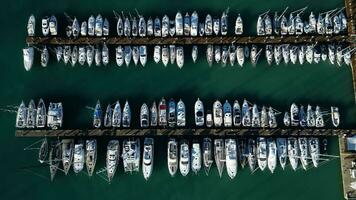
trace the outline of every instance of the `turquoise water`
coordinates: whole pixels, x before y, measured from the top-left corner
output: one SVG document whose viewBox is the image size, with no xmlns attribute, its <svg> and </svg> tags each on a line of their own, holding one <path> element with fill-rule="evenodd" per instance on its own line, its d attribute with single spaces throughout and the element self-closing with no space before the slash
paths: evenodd
<svg viewBox="0 0 356 200">
<path fill-rule="evenodd" d="M 284 112 L 292 102 L 318 104 L 326 108 L 332 105 L 339 106 L 342 114 L 341 127 L 346 128 L 354 128 L 356 109 L 354 105 L 351 70 L 345 66 L 338 68 L 327 63 L 308 65 L 292 65 L 268 66 L 263 58 L 255 69 L 247 63 L 244 68 L 234 67 L 222 68 L 218 63 L 209 68 L 200 48 L 198 64 L 191 63 L 190 54 L 186 49 L 186 61 L 182 71 L 171 64 L 165 69 L 162 64 L 154 64 L 151 58 L 144 69 L 139 67 L 117 68 L 112 61 L 108 67 L 73 67 L 52 63 L 45 69 L 39 66 L 39 55 L 36 55 L 36 62 L 31 72 L 24 72 L 21 48 L 25 47 L 26 25 L 28 16 L 32 13 L 36 16 L 39 24 L 39 17 L 54 13 L 64 23 L 63 11 L 85 20 L 91 14 L 101 13 L 105 16 L 113 19 L 112 9 L 134 13 L 136 7 L 143 16 L 162 16 L 166 12 L 172 18 L 177 10 L 183 12 L 196 10 L 202 15 L 208 13 L 218 17 L 225 8 L 230 7 L 230 16 L 235 16 L 239 11 L 245 21 L 246 33 L 254 34 L 257 15 L 269 9 L 281 11 L 287 6 L 294 10 L 309 5 L 308 11 L 322 11 L 343 6 L 342 0 L 308 1 L 304 0 L 298 1 L 263 1 L 259 0 L 241 1 L 212 0 L 208 2 L 198 1 L 98 1 L 94 0 L 82 1 L 25 1 L 15 0 L 2 7 L 1 18 L 4 29 L 0 34 L 2 58 L 0 64 L 3 69 L 1 75 L 1 105 L 17 105 L 22 100 L 28 101 L 33 98 L 37 100 L 41 97 L 48 101 L 60 101 L 64 103 L 65 120 L 64 124 L 65 128 L 90 127 L 91 111 L 84 106 L 93 106 L 98 98 L 105 103 L 128 99 L 132 106 L 132 112 L 138 114 L 140 103 L 157 101 L 163 96 L 183 99 L 187 106 L 188 116 L 192 116 L 193 102 L 199 97 L 211 105 L 216 98 L 233 100 L 246 98 L 253 102 L 272 106 Z M 140 198 L 155 199 L 277 199 L 342 199 L 342 190 L 340 168 L 340 161 L 336 159 L 328 162 L 315 169 L 294 172 L 288 167 L 286 171 L 277 170 L 275 174 L 257 171 L 252 176 L 248 169 L 240 170 L 236 178 L 230 181 L 225 172 L 222 179 L 218 177 L 216 167 L 212 168 L 209 178 L 202 172 L 197 176 L 180 177 L 170 178 L 166 165 L 166 138 L 156 139 L 156 151 L 154 175 L 147 183 L 141 173 L 130 175 L 124 174 L 121 167 L 110 185 L 97 176 L 89 178 L 84 174 L 65 176 L 59 173 L 54 182 L 50 183 L 48 167 L 39 165 L 36 161 L 37 151 L 23 151 L 24 147 L 37 139 L 14 137 L 14 128 L 15 114 L 0 112 L 1 133 L 0 139 L 1 177 L 2 177 L 0 199 L 61 199 L 65 198 L 96 199 L 136 199 Z M 105 145 L 109 138 L 99 140 L 99 162 L 96 169 L 104 167 Z M 338 151 L 337 138 L 331 138 L 327 153 L 336 155 Z M 134 118 L 134 125 L 138 125 L 138 118 Z M 188 123 L 192 123 L 193 118 L 189 118 Z M 152 49 L 148 55 L 152 58 Z M 234 17 L 230 17 L 231 23 Z"/>
</svg>

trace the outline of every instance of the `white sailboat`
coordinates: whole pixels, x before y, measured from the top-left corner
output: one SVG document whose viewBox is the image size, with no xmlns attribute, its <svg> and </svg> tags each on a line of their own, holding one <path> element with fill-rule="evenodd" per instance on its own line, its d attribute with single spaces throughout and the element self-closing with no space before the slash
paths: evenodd
<svg viewBox="0 0 356 200">
<path fill-rule="evenodd" d="M 208 175 L 213 162 L 213 153 L 212 142 L 210 138 L 204 138 L 203 141 L 203 163 L 206 175 Z"/>
<path fill-rule="evenodd" d="M 169 55 L 169 50 L 168 46 L 164 45 L 162 48 L 162 57 L 161 55 L 162 59 L 162 62 L 165 67 L 168 65 L 169 59 L 170 58 Z"/>
<path fill-rule="evenodd" d="M 300 159 L 303 169 L 306 170 L 308 166 L 308 147 L 307 138 L 303 137 L 299 137 L 298 140 L 300 152 Z"/>
<path fill-rule="evenodd" d="M 299 151 L 298 140 L 296 138 L 292 137 L 291 137 L 287 139 L 288 145 L 287 144 L 288 151 L 288 155 L 291 166 L 294 171 L 297 169 L 298 165 Z"/>
<path fill-rule="evenodd" d="M 225 157 L 226 163 L 226 167 L 228 175 L 231 179 L 234 179 L 237 173 L 237 144 L 235 139 L 225 139 L 225 153 L 226 159 Z"/>
<path fill-rule="evenodd" d="M 169 24 L 170 26 L 169 22 L 170 24 L 169 17 L 166 15 L 164 15 L 162 19 L 162 37 L 166 37 L 169 36 L 169 27 L 170 29 Z"/>
<path fill-rule="evenodd" d="M 106 167 L 108 179 L 109 183 L 112 180 L 115 174 L 117 167 L 119 163 L 119 147 L 119 141 L 117 140 L 110 140 L 107 147 L 106 162 Z"/>
<path fill-rule="evenodd" d="M 279 162 L 283 170 L 285 169 L 286 164 L 288 156 L 287 149 L 287 139 L 285 138 L 277 138 L 277 153 Z"/>
<path fill-rule="evenodd" d="M 95 18 L 92 14 L 88 19 L 88 28 L 87 32 L 88 30 L 88 35 L 90 36 L 94 36 L 95 34 Z"/>
<path fill-rule="evenodd" d="M 128 101 L 126 100 L 124 107 L 122 111 L 122 127 L 126 128 L 130 127 L 131 121 L 131 111 Z"/>
<path fill-rule="evenodd" d="M 275 170 L 277 165 L 277 149 L 276 142 L 273 138 L 269 138 L 267 139 L 268 153 L 268 159 L 267 157 L 268 163 L 268 167 L 272 174 Z"/>
<path fill-rule="evenodd" d="M 213 22 L 212 18 L 210 14 L 207 14 L 206 18 L 205 19 L 205 25 L 204 27 L 205 31 L 205 35 L 209 36 L 212 35 L 213 31 Z"/>
<path fill-rule="evenodd" d="M 340 123 L 340 119 L 339 108 L 337 107 L 332 106 L 331 109 L 331 115 L 332 123 L 334 127 L 338 127 Z"/>
<path fill-rule="evenodd" d="M 116 101 L 113 111 L 112 121 L 112 125 L 115 129 L 116 128 L 121 126 L 121 121 L 122 115 L 120 103 L 119 101 Z"/>
<path fill-rule="evenodd" d="M 267 143 L 265 138 L 263 137 L 258 137 L 257 140 L 257 162 L 259 167 L 261 171 L 265 171 L 264 170 L 267 166 Z"/>
<path fill-rule="evenodd" d="M 141 45 L 139 48 L 139 58 L 140 62 L 143 67 L 146 65 L 147 61 L 147 47 L 145 45 Z"/>
<path fill-rule="evenodd" d="M 318 167 L 320 156 L 320 150 L 319 143 L 319 139 L 315 137 L 313 137 L 308 139 L 309 149 L 310 154 L 312 162 L 314 167 Z"/>
</svg>

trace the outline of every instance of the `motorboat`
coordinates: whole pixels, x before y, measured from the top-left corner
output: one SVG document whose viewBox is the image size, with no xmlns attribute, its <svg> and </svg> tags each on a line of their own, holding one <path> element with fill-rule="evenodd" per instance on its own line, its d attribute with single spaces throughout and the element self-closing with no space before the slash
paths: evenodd
<svg viewBox="0 0 356 200">
<path fill-rule="evenodd" d="M 205 35 L 210 36 L 213 34 L 213 22 L 212 18 L 210 14 L 207 14 L 207 15 L 205 19 L 205 24 L 204 29 Z"/>
<path fill-rule="evenodd" d="M 163 65 L 166 67 L 168 64 L 170 58 L 169 55 L 169 49 L 165 44 L 162 48 L 162 54 L 161 56 Z"/>
<path fill-rule="evenodd" d="M 196 11 L 194 11 L 191 16 L 190 20 L 191 24 L 190 29 L 190 35 L 194 37 L 198 35 L 198 25 L 199 21 L 198 19 L 198 15 Z"/>
<path fill-rule="evenodd" d="M 61 141 L 62 145 L 62 158 L 63 170 L 65 174 L 66 175 L 67 175 L 69 171 L 73 161 L 74 153 L 74 139 L 64 139 Z"/>
<path fill-rule="evenodd" d="M 270 17 L 267 13 L 264 18 L 264 25 L 265 31 L 265 35 L 272 35 L 273 30 L 272 29 L 272 22 Z"/>
<path fill-rule="evenodd" d="M 42 23 L 41 25 L 42 29 L 42 33 L 44 36 L 48 36 L 49 32 L 49 19 L 47 16 L 41 19 L 43 20 L 41 21 Z"/>
<path fill-rule="evenodd" d="M 101 37 L 103 34 L 103 19 L 101 15 L 100 14 L 98 15 L 97 16 L 95 20 L 95 36 Z"/>
<path fill-rule="evenodd" d="M 66 65 L 69 61 L 71 57 L 71 47 L 67 45 L 65 47 L 64 45 L 63 56 L 63 60 Z"/>
<path fill-rule="evenodd" d="M 273 108 L 271 107 L 269 107 L 268 110 L 268 123 L 270 128 L 275 128 L 277 127 L 277 123 L 276 114 Z"/>
<path fill-rule="evenodd" d="M 261 171 L 265 171 L 264 170 L 267 166 L 267 145 L 266 138 L 262 137 L 258 137 L 257 140 L 257 162 L 259 167 Z"/>
<path fill-rule="evenodd" d="M 280 31 L 281 35 L 287 35 L 288 33 L 288 22 L 287 18 L 283 15 L 281 17 L 280 25 L 281 29 Z"/>
<path fill-rule="evenodd" d="M 225 67 L 227 63 L 228 55 L 228 47 L 224 45 L 223 47 L 222 45 L 222 52 L 221 56 L 222 66 Z"/>
<path fill-rule="evenodd" d="M 34 57 L 34 48 L 32 47 L 25 47 L 27 48 L 23 48 L 23 52 L 24 66 L 25 70 L 28 71 L 32 68 Z"/>
<path fill-rule="evenodd" d="M 128 17 L 125 17 L 124 24 L 124 36 L 127 37 L 131 37 L 131 23 Z"/>
<path fill-rule="evenodd" d="M 206 54 L 208 65 L 211 67 L 212 66 L 214 54 L 213 45 L 208 45 L 207 48 Z"/>
<path fill-rule="evenodd" d="M 259 16 L 257 22 L 257 34 L 258 36 L 262 36 L 265 35 L 265 26 L 264 21 L 262 16 Z"/>
<path fill-rule="evenodd" d="M 290 112 L 285 112 L 283 120 L 285 126 L 289 127 L 291 124 L 291 119 L 289 113 Z"/>
<path fill-rule="evenodd" d="M 115 129 L 116 128 L 121 126 L 121 121 L 122 115 L 120 102 L 118 101 L 116 101 L 113 111 L 112 118 L 112 125 Z"/>
<path fill-rule="evenodd" d="M 126 100 L 124 107 L 122 111 L 122 127 L 126 128 L 130 127 L 131 121 L 131 111 L 128 101 Z"/>
<path fill-rule="evenodd" d="M 223 107 L 220 101 L 218 100 L 216 100 L 213 105 L 213 116 L 214 126 L 217 127 L 221 127 L 223 123 Z"/>
<path fill-rule="evenodd" d="M 307 120 L 303 104 L 301 107 L 300 105 L 299 112 L 299 123 L 302 128 L 305 128 L 307 125 Z"/>
<path fill-rule="evenodd" d="M 339 108 L 337 107 L 332 106 L 331 109 L 331 116 L 332 122 L 334 127 L 338 127 L 340 123 L 340 119 Z"/>
<path fill-rule="evenodd" d="M 63 56 L 63 50 L 62 46 L 59 46 L 55 48 L 55 50 L 57 62 L 61 61 Z"/>
<path fill-rule="evenodd" d="M 307 170 L 308 164 L 308 145 L 307 138 L 305 137 L 300 137 L 299 136 L 298 141 L 300 152 L 300 159 L 302 166 L 304 170 Z"/>
<path fill-rule="evenodd" d="M 137 46 L 133 46 L 132 49 L 132 58 L 135 65 L 136 67 L 139 61 L 140 56 L 139 47 Z"/>
<path fill-rule="evenodd" d="M 201 157 L 201 153 L 200 144 L 196 142 L 193 142 L 192 146 L 191 155 L 191 169 L 194 174 L 196 174 L 200 171 L 201 167 L 202 160 Z"/>
<path fill-rule="evenodd" d="M 48 50 L 46 46 L 45 45 L 41 52 L 41 66 L 43 67 L 47 67 L 47 65 L 49 61 L 49 54 Z"/>
<path fill-rule="evenodd" d="M 109 62 L 109 50 L 105 43 L 104 42 L 102 49 L 102 62 L 104 65 L 105 67 Z"/>
<path fill-rule="evenodd" d="M 79 56 L 78 53 L 78 48 L 79 47 L 75 46 L 72 48 L 71 57 L 71 63 L 72 67 L 74 67 L 78 61 Z"/>
<path fill-rule="evenodd" d="M 294 171 L 296 170 L 298 166 L 299 154 L 299 149 L 298 142 L 297 138 L 291 137 L 287 139 L 287 142 L 288 156 L 291 166 Z"/>
<path fill-rule="evenodd" d="M 285 64 L 288 64 L 290 60 L 290 55 L 289 44 L 285 44 L 283 45 L 282 46 L 282 53 L 283 59 Z"/>
<path fill-rule="evenodd" d="M 48 108 L 47 117 L 47 127 L 51 128 L 52 129 L 57 129 L 61 127 L 62 127 L 63 119 L 63 107 L 61 102 L 57 103 L 52 103 L 51 101 Z"/>
<path fill-rule="evenodd" d="M 113 116 L 113 110 L 110 103 L 109 105 L 108 103 L 104 117 L 104 127 L 110 127 L 112 126 Z"/>
<path fill-rule="evenodd" d="M 109 34 L 109 20 L 108 22 L 107 18 L 104 18 L 102 30 L 103 36 L 108 36 Z"/>
<path fill-rule="evenodd" d="M 39 101 L 36 112 L 36 127 L 39 128 L 44 128 L 46 125 L 46 116 L 47 118 L 46 108 L 45 104 L 42 98 Z"/>
<path fill-rule="evenodd" d="M 100 128 L 102 123 L 102 111 L 100 103 L 100 101 L 98 100 L 94 109 L 93 118 L 93 126 L 96 128 Z"/>
<path fill-rule="evenodd" d="M 215 161 L 220 178 L 222 177 L 223 169 L 224 171 L 225 154 L 224 140 L 222 139 L 215 139 L 214 142 L 214 153 Z"/>
<path fill-rule="evenodd" d="M 37 109 L 36 110 L 35 104 L 33 100 L 32 99 L 29 103 L 28 107 L 27 108 L 27 117 L 26 128 L 35 128 L 36 123 L 36 119 Z"/>
<path fill-rule="evenodd" d="M 236 100 L 235 99 L 233 106 L 233 112 L 232 110 L 233 118 L 233 124 L 235 127 L 239 127 L 241 125 L 242 119 L 241 112 L 241 108 L 239 102 Z"/>
<path fill-rule="evenodd" d="M 176 174 L 178 167 L 178 145 L 176 141 L 177 140 L 170 138 L 172 139 L 169 139 L 167 150 L 167 160 L 168 168 L 169 172 L 172 177 Z"/>
<path fill-rule="evenodd" d="M 116 27 L 117 31 L 117 35 L 119 36 L 123 36 L 124 34 L 124 23 L 121 17 L 121 16 L 118 15 L 117 18 L 117 25 Z"/>
<path fill-rule="evenodd" d="M 254 139 L 250 138 L 248 140 L 247 149 L 248 147 L 248 152 L 247 156 L 249 167 L 251 172 L 254 172 L 256 167 L 256 159 L 257 161 L 256 154 L 257 150 L 256 149 L 256 143 Z"/>
<path fill-rule="evenodd" d="M 221 35 L 225 36 L 226 34 L 227 36 L 228 28 L 228 9 L 226 10 L 222 13 L 221 19 L 220 23 L 221 21 L 220 27 L 221 25 Z"/>
<path fill-rule="evenodd" d="M 117 140 L 110 140 L 107 146 L 106 163 L 106 170 L 107 172 L 108 182 L 111 182 L 115 174 L 117 167 L 119 163 L 120 151 L 119 141 Z"/>
<path fill-rule="evenodd" d="M 232 108 L 230 103 L 226 100 L 223 106 L 224 120 L 223 118 L 224 123 L 224 127 L 232 127 Z"/>
<path fill-rule="evenodd" d="M 178 36 L 182 36 L 184 31 L 183 22 L 183 17 L 181 13 L 179 12 L 178 11 L 175 17 L 175 30 L 176 28 L 175 34 Z"/>
<path fill-rule="evenodd" d="M 52 36 L 56 36 L 58 34 L 57 23 L 57 19 L 53 14 L 49 19 L 49 31 Z M 34 26 L 34 23 L 33 24 Z"/>
<path fill-rule="evenodd" d="M 250 127 L 251 125 L 251 113 L 250 108 L 246 99 L 244 99 L 242 107 L 242 125 L 245 127 Z"/>
<path fill-rule="evenodd" d="M 139 45 L 139 58 L 140 62 L 143 67 L 146 65 L 147 61 L 147 47 L 145 45 L 141 45 L 140 47 Z"/>
<path fill-rule="evenodd" d="M 298 52 L 298 59 L 300 64 L 303 65 L 305 61 L 306 46 L 305 45 L 301 45 L 300 47 L 299 45 Z"/>
<path fill-rule="evenodd" d="M 250 54 L 249 46 L 247 45 L 245 45 L 243 49 L 244 49 L 244 57 L 249 58 Z"/>
<path fill-rule="evenodd" d="M 120 45 L 116 47 L 116 63 L 118 67 L 119 65 L 119 67 L 123 65 L 124 63 L 124 48 L 123 50 L 122 45 L 121 47 Z"/>
<path fill-rule="evenodd" d="M 176 62 L 176 49 L 175 45 L 169 45 L 169 51 L 170 59 L 170 63 L 173 64 Z"/>
<path fill-rule="evenodd" d="M 304 24 L 299 14 L 297 14 L 295 18 L 295 34 L 298 35 L 302 35 L 303 33 L 304 28 Z"/>
<path fill-rule="evenodd" d="M 269 138 L 267 139 L 268 153 L 268 159 L 267 157 L 268 163 L 268 167 L 272 174 L 275 170 L 277 165 L 277 147 L 276 142 L 273 138 Z"/>
<path fill-rule="evenodd" d="M 160 20 L 157 16 L 154 21 L 154 36 L 157 37 L 161 37 L 162 35 L 161 21 Z"/>
<path fill-rule="evenodd" d="M 27 30 L 28 36 L 34 36 L 35 34 L 35 21 L 36 23 L 35 16 L 32 14 L 31 14 L 28 20 L 27 26 Z"/>
<path fill-rule="evenodd" d="M 41 143 L 38 153 L 38 160 L 40 163 L 44 163 L 47 158 L 48 152 L 48 142 L 47 138 L 44 138 Z"/>
<path fill-rule="evenodd" d="M 174 100 L 174 99 L 171 98 L 168 105 L 168 126 L 173 128 L 174 127 L 176 126 L 176 120 L 177 122 L 176 115 L 176 104 Z"/>
<path fill-rule="evenodd" d="M 272 45 L 266 45 L 265 53 L 266 55 L 267 62 L 270 66 L 272 64 L 273 60 L 273 49 Z"/>
<path fill-rule="evenodd" d="M 220 29 L 220 19 L 216 18 L 214 19 L 213 20 L 213 31 L 215 35 L 219 35 Z"/>
<path fill-rule="evenodd" d="M 88 139 L 87 141 L 86 139 L 85 152 L 85 162 L 87 170 L 89 177 L 90 177 L 93 175 L 97 159 L 97 143 L 96 139 Z"/>
<path fill-rule="evenodd" d="M 318 167 L 319 162 L 320 158 L 320 154 L 319 139 L 315 137 L 312 137 L 308 139 L 308 143 L 310 156 L 314 167 Z"/>
<path fill-rule="evenodd" d="M 313 61 L 314 51 L 314 46 L 310 45 L 307 45 L 306 52 L 305 51 L 306 56 L 306 60 L 310 65 Z"/>
<path fill-rule="evenodd" d="M 77 174 L 83 170 L 84 166 L 85 159 L 85 155 L 84 150 L 85 152 L 84 143 L 83 141 L 79 141 L 79 143 L 74 145 L 73 165 L 73 171 Z"/>
<path fill-rule="evenodd" d="M 78 53 L 79 55 L 78 62 L 80 65 L 84 65 L 86 61 L 86 51 L 85 47 L 81 46 L 80 45 Z"/>
<path fill-rule="evenodd" d="M 316 123 L 315 125 L 317 128 L 321 128 L 325 126 L 324 119 L 323 120 L 323 115 L 319 106 L 316 106 L 315 114 L 316 118 Z"/>
<path fill-rule="evenodd" d="M 252 45 L 251 51 L 250 53 L 250 57 L 252 65 L 252 66 L 256 66 L 256 65 L 258 61 L 260 51 L 259 51 L 257 46 L 256 45 Z"/>
<path fill-rule="evenodd" d="M 236 56 L 238 64 L 242 67 L 244 63 L 245 59 L 244 52 L 244 50 L 242 46 L 237 46 L 236 51 Z"/>
<path fill-rule="evenodd" d="M 285 138 L 277 138 L 276 142 L 277 144 L 277 153 L 279 162 L 283 170 L 285 169 L 286 164 L 288 156 L 287 149 L 287 139 Z"/>
<path fill-rule="evenodd" d="M 299 124 L 299 110 L 298 106 L 294 103 L 292 103 L 290 110 L 290 114 L 291 126 L 298 126 Z"/>
<path fill-rule="evenodd" d="M 199 36 L 204 36 L 205 32 L 205 27 L 204 23 L 199 23 Z"/>
<path fill-rule="evenodd" d="M 192 59 L 194 63 L 196 62 L 198 55 L 198 48 L 195 44 L 192 48 Z"/>
<path fill-rule="evenodd" d="M 196 126 L 203 126 L 204 124 L 204 119 L 205 115 L 204 114 L 204 109 L 203 102 L 198 98 L 196 102 L 195 103 L 194 109 L 195 111 L 194 110 L 195 116 L 195 122 Z"/>
<path fill-rule="evenodd" d="M 176 56 L 177 66 L 181 69 L 183 67 L 184 63 L 184 51 L 183 46 L 177 46 L 176 49 Z"/>
<path fill-rule="evenodd" d="M 251 126 L 255 128 L 261 127 L 260 112 L 259 114 L 258 108 L 256 104 L 254 104 L 252 108 L 252 113 Z"/>
<path fill-rule="evenodd" d="M 315 46 L 314 49 L 313 59 L 315 63 L 319 63 L 321 59 L 321 52 L 319 46 Z"/>
<path fill-rule="evenodd" d="M 98 47 L 95 47 L 95 57 L 94 55 L 95 64 L 96 66 L 100 66 L 101 65 L 102 57 L 102 52 L 100 48 L 101 47 L 96 46 Z"/>
<path fill-rule="evenodd" d="M 235 139 L 225 139 L 225 154 L 226 158 L 225 159 L 227 172 L 229 177 L 232 179 L 235 178 L 235 177 L 237 173 L 237 144 Z"/>
<path fill-rule="evenodd" d="M 156 102 L 154 101 L 151 107 L 150 112 L 150 124 L 152 127 L 156 127 L 158 123 L 158 114 Z"/>
<path fill-rule="evenodd" d="M 135 139 L 137 140 L 124 140 L 123 143 L 122 156 L 123 162 L 124 172 L 128 172 L 130 173 L 139 171 L 141 149 L 140 151 L 140 143 L 139 139 Z"/>
<path fill-rule="evenodd" d="M 242 35 L 243 33 L 243 21 L 239 13 L 238 15 L 235 22 L 235 35 Z"/>
<path fill-rule="evenodd" d="M 298 59 L 298 49 L 300 49 L 296 46 L 291 46 L 290 51 L 290 62 L 291 60 L 292 64 L 296 64 L 296 63 Z"/>
<path fill-rule="evenodd" d="M 139 16 L 139 20 L 138 27 L 139 27 L 138 29 L 138 33 L 140 37 L 145 37 L 146 35 L 147 29 L 146 22 L 143 16 Z"/>
<path fill-rule="evenodd" d="M 154 158 L 154 139 L 152 138 L 145 138 L 144 143 L 142 160 L 142 169 L 145 180 L 148 180 L 152 174 L 153 170 Z"/>
<path fill-rule="evenodd" d="M 206 175 L 208 175 L 211 167 L 213 163 L 213 153 L 212 142 L 210 138 L 204 138 L 203 141 L 203 163 Z"/>
<path fill-rule="evenodd" d="M 183 20 L 184 22 L 183 31 L 185 36 L 190 36 L 191 23 L 190 19 L 191 19 L 189 14 L 187 13 L 186 13 Z"/>
<path fill-rule="evenodd" d="M 216 63 L 219 63 L 221 60 L 221 47 L 219 46 L 215 46 L 214 49 L 214 59 Z"/>
<path fill-rule="evenodd" d="M 147 21 L 147 36 L 153 36 L 154 34 L 153 21 L 151 17 L 149 17 Z"/>
<path fill-rule="evenodd" d="M 159 120 L 158 122 L 159 126 L 163 127 L 167 126 L 167 108 L 166 101 L 163 97 L 159 103 L 158 112 Z"/>
<path fill-rule="evenodd" d="M 182 176 L 187 176 L 190 170 L 190 152 L 188 142 L 186 140 L 182 140 L 180 146 L 180 152 L 179 165 L 179 169 Z"/>
<path fill-rule="evenodd" d="M 166 15 L 164 15 L 162 19 L 162 37 L 167 37 L 169 34 L 169 17 Z"/>
<path fill-rule="evenodd" d="M 138 23 L 136 17 L 132 17 L 134 18 L 131 18 L 131 34 L 133 37 L 137 37 L 138 35 Z"/>
<path fill-rule="evenodd" d="M 154 57 L 153 58 L 155 63 L 159 63 L 161 58 L 161 47 L 158 45 L 157 44 L 154 48 Z"/>
<path fill-rule="evenodd" d="M 95 18 L 92 14 L 88 19 L 88 28 L 87 32 L 88 30 L 88 35 L 90 36 L 94 36 L 95 34 Z"/>
<path fill-rule="evenodd" d="M 311 12 L 309 16 L 309 27 L 310 33 L 315 33 L 317 28 L 316 26 L 317 20 L 316 22 L 316 18 L 313 12 Z"/>
<path fill-rule="evenodd" d="M 235 45 L 231 44 L 233 45 L 230 45 L 228 50 L 229 54 L 229 59 L 231 67 L 232 66 L 234 66 L 236 58 L 236 49 Z"/>
<path fill-rule="evenodd" d="M 74 18 L 72 25 L 72 29 L 70 30 L 72 30 L 72 34 L 74 38 L 77 38 L 79 36 L 80 32 L 80 25 L 78 20 L 76 19 L 78 18 Z"/>
<path fill-rule="evenodd" d="M 129 65 L 131 61 L 132 55 L 132 51 L 131 46 L 124 46 L 124 59 L 126 66 L 130 66 Z"/>
<path fill-rule="evenodd" d="M 61 157 L 61 145 L 59 141 L 54 141 L 51 145 L 51 146 L 49 154 L 49 159 L 50 177 L 51 181 L 53 181 L 60 163 Z"/>
<path fill-rule="evenodd" d="M 175 24 L 175 20 L 170 20 L 169 27 L 169 33 L 171 37 L 175 36 L 176 29 Z"/>
<path fill-rule="evenodd" d="M 309 127 L 315 127 L 315 112 L 313 110 L 311 105 L 308 105 L 307 108 L 307 117 L 306 119 L 308 128 Z"/>
<path fill-rule="evenodd" d="M 185 106 L 184 102 L 180 99 L 177 104 L 176 110 L 177 118 L 177 126 L 180 127 L 184 127 L 186 124 L 186 113 Z"/>
</svg>

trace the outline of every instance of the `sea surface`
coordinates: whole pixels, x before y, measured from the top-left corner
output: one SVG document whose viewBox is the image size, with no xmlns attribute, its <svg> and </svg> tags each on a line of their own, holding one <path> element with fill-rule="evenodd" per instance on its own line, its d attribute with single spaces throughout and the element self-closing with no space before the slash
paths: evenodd
<svg viewBox="0 0 356 200">
<path fill-rule="evenodd" d="M 0 75 L 0 107 L 17 106 L 23 100 L 27 102 L 31 99 L 38 101 L 41 97 L 47 102 L 63 101 L 64 107 L 64 128 L 90 128 L 92 111 L 86 107 L 93 107 L 97 99 L 101 100 L 103 107 L 119 99 L 123 104 L 126 99 L 130 102 L 133 115 L 133 126 L 138 126 L 139 107 L 144 102 L 151 103 L 163 97 L 183 100 L 187 106 L 188 125 L 193 123 L 193 104 L 198 97 L 204 101 L 206 108 L 210 107 L 215 99 L 232 101 L 237 98 L 240 102 L 245 98 L 260 105 L 269 105 L 281 111 L 286 111 L 291 103 L 319 105 L 328 110 L 331 105 L 339 106 L 341 114 L 341 128 L 354 128 L 356 110 L 353 94 L 351 69 L 345 66 L 337 67 L 328 63 L 297 65 L 268 66 L 263 55 L 256 67 L 252 67 L 248 61 L 243 68 L 227 66 L 224 68 L 218 63 L 209 68 L 205 56 L 205 48 L 199 47 L 199 58 L 196 64 L 192 63 L 190 56 L 190 47 L 185 47 L 185 66 L 180 70 L 174 65 L 155 64 L 152 59 L 153 47 L 149 48 L 149 60 L 145 68 L 132 66 L 119 68 L 115 64 L 113 47 L 109 47 L 111 51 L 111 62 L 109 66 L 93 67 L 89 68 L 80 66 L 73 67 L 55 63 L 53 54 L 48 68 L 42 68 L 39 63 L 40 57 L 38 52 L 35 57 L 36 61 L 31 72 L 26 72 L 23 67 L 22 50 L 25 46 L 26 26 L 29 14 L 35 14 L 37 21 L 37 33 L 39 33 L 40 17 L 55 14 L 60 22 L 60 32 L 64 35 L 64 26 L 67 22 L 63 12 L 84 21 L 92 14 L 100 14 L 110 19 L 113 34 L 115 28 L 113 11 L 136 14 L 135 8 L 143 16 L 162 17 L 165 13 L 174 18 L 176 11 L 191 12 L 197 10 L 201 17 L 209 13 L 214 17 L 220 17 L 224 9 L 230 8 L 229 16 L 230 24 L 233 24 L 238 12 L 243 17 L 246 34 L 256 34 L 256 23 L 258 15 L 268 10 L 282 12 L 288 5 L 291 11 L 308 6 L 304 17 L 306 21 L 310 11 L 317 13 L 343 6 L 343 1 L 339 0 L 294 1 L 290 0 L 232 0 L 212 0 L 208 1 L 186 0 L 146 0 L 116 1 L 82 0 L 74 1 L 68 0 L 56 1 L 12 0 L 2 4 L 0 15 L 2 27 L 0 34 L 1 54 L 0 65 L 2 69 Z M 145 181 L 141 173 L 123 174 L 122 163 L 111 185 L 97 175 L 90 178 L 84 172 L 76 175 L 72 172 L 67 176 L 59 172 L 54 181 L 50 183 L 48 166 L 38 164 L 37 159 L 37 151 L 24 151 L 23 148 L 38 140 L 34 138 L 15 138 L 15 113 L 0 112 L 0 156 L 1 160 L 0 171 L 0 199 L 157 199 L 247 199 L 254 200 L 269 199 L 280 200 L 343 199 L 339 158 L 324 162 L 317 169 L 311 168 L 306 171 L 299 169 L 295 172 L 288 166 L 286 170 L 277 169 L 275 173 L 257 171 L 251 175 L 249 169 L 239 169 L 235 180 L 230 180 L 226 172 L 219 178 L 216 167 L 212 167 L 210 175 L 206 176 L 202 170 L 198 175 L 189 174 L 186 178 L 179 175 L 171 179 L 166 165 L 166 147 L 167 137 L 155 138 L 155 168 L 150 181 Z M 97 171 L 105 166 L 105 146 L 110 138 L 99 138 L 99 145 Z M 329 138 L 327 154 L 338 155 L 337 138 Z M 326 119 L 330 127 L 331 121 Z M 234 26 L 230 26 L 231 33 Z"/>
</svg>

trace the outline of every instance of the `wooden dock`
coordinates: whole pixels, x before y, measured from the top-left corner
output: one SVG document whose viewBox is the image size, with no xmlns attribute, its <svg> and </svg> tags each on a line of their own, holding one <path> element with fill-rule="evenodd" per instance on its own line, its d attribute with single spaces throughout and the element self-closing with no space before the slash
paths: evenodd
<svg viewBox="0 0 356 200">
<path fill-rule="evenodd" d="M 156 136 L 213 136 L 211 137 L 218 136 L 267 136 L 333 136 L 348 135 L 356 132 L 356 130 L 332 129 L 89 129 L 85 130 L 77 129 L 70 129 L 66 130 L 16 130 L 15 135 L 17 137 L 94 137 L 105 136 L 124 137 L 128 136 L 133 137 Z"/>
</svg>

